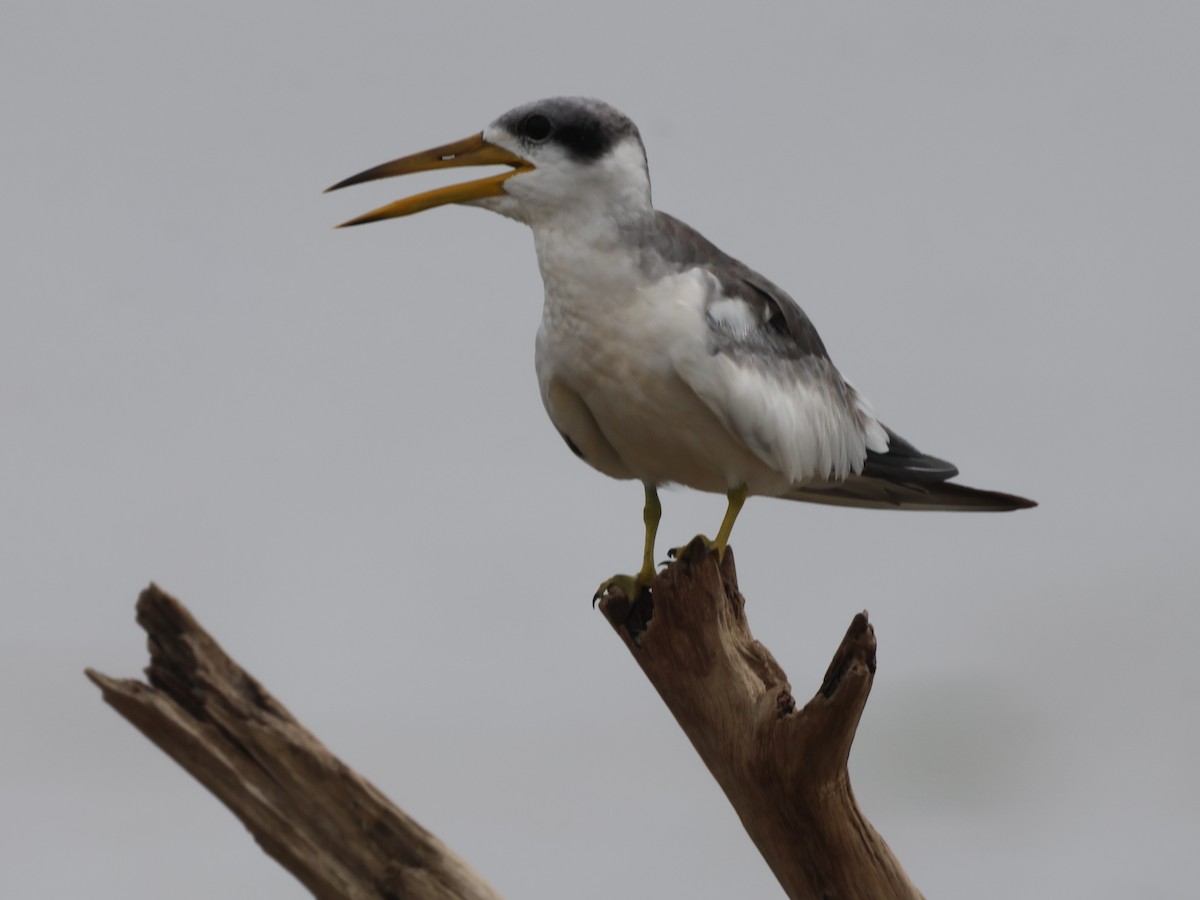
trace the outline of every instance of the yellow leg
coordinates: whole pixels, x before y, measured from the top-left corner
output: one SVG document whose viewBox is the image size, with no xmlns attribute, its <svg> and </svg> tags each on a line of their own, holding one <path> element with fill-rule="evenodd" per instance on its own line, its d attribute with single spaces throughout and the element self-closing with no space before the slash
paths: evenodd
<svg viewBox="0 0 1200 900">
<path fill-rule="evenodd" d="M 645 487 L 645 502 L 643 516 L 645 531 L 644 551 L 642 568 L 637 577 L 639 581 L 648 584 L 652 579 L 655 573 L 654 548 L 657 530 L 661 519 L 662 509 L 656 488 L 648 483 Z"/>
<path fill-rule="evenodd" d="M 748 490 L 746 486 L 742 485 L 727 492 L 728 503 L 726 512 L 715 540 L 711 540 L 703 535 L 696 536 L 711 550 L 716 550 L 718 557 L 718 561 L 722 561 L 735 521 L 747 498 Z M 675 558 L 683 551 L 684 547 L 678 547 L 670 550 L 668 554 L 671 558 Z"/>
<path fill-rule="evenodd" d="M 661 505 L 655 485 L 646 484 L 643 517 L 645 528 L 645 538 L 642 568 L 635 576 L 623 575 L 616 575 L 602 583 L 594 595 L 597 599 L 613 586 L 619 587 L 631 601 L 635 600 L 643 588 L 649 586 L 655 576 L 654 547 L 657 530 L 661 517 Z"/>
<path fill-rule="evenodd" d="M 727 492 L 728 504 L 727 509 L 716 538 L 712 543 L 713 548 L 717 551 L 719 561 L 722 561 L 735 521 L 747 497 L 747 487 L 743 485 Z"/>
</svg>

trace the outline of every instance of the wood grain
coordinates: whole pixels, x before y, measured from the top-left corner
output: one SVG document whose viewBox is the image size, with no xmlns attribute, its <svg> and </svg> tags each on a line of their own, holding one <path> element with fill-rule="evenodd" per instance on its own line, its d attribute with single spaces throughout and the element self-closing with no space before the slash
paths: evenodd
<svg viewBox="0 0 1200 900">
<path fill-rule="evenodd" d="M 860 812 L 851 789 L 846 763 L 875 673 L 876 636 L 865 612 L 854 616 L 817 693 L 799 710 L 785 674 L 770 652 L 750 634 L 731 550 L 720 564 L 702 541 L 693 541 L 633 604 L 617 589 L 600 600 L 600 608 L 687 735 L 738 814 L 747 831 L 791 900 L 850 898 L 857 900 L 911 900 L 921 896 L 884 840 Z"/>
<path fill-rule="evenodd" d="M 151 660 L 146 672 L 148 683 L 114 679 L 89 670 L 88 677 L 101 688 L 104 700 L 204 785 L 240 818 L 263 849 L 322 900 L 398 900 L 498 900 L 501 896 L 452 851 L 336 757 L 286 710 L 272 695 L 223 651 L 179 601 L 151 584 L 137 602 L 138 623 L 147 631 Z"/>
</svg>

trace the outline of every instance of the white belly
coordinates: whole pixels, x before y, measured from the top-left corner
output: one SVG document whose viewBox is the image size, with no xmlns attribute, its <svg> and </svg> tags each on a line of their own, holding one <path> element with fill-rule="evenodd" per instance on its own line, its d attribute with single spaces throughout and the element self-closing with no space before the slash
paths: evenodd
<svg viewBox="0 0 1200 900">
<path fill-rule="evenodd" d="M 649 484 L 679 483 L 696 489 L 721 493 L 743 484 L 754 494 L 781 494 L 791 486 L 788 479 L 768 466 L 727 429 L 678 374 L 679 360 L 709 352 L 703 303 L 707 287 L 699 273 L 692 272 L 659 281 L 617 277 L 569 281 L 548 276 L 546 303 L 537 339 L 535 360 L 543 401 L 554 424 L 595 468 L 613 477 L 638 479 Z"/>
</svg>

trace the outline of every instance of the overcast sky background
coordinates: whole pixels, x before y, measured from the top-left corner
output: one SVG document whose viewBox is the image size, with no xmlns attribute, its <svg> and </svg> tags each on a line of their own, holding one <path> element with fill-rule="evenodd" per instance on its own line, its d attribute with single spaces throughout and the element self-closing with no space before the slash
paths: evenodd
<svg viewBox="0 0 1200 900">
<path fill-rule="evenodd" d="M 373 164 L 476 132 L 512 105 L 556 93 L 600 96 L 635 118 L 649 151 L 656 202 L 791 292 L 816 322 L 836 362 L 898 433 L 959 465 L 964 483 L 1036 497 L 1039 510 L 1002 516 L 897 515 L 751 500 L 732 538 L 752 626 L 788 671 L 799 699 L 810 697 L 855 610 L 869 608 L 880 642 L 878 675 L 850 761 L 858 801 L 928 897 L 1189 897 L 1200 875 L 1198 536 L 1200 224 L 1200 6 L 1189 2 L 811 3 L 588 4 L 46 3 L 7 0 L 0 35 L 3 154 L 0 297 L 0 896 L 113 898 L 305 897 L 214 799 L 102 703 L 81 669 L 134 676 L 147 659 L 132 602 L 150 579 L 172 592 L 316 734 L 512 898 L 776 897 L 779 889 L 710 776 L 589 599 L 599 580 L 639 564 L 641 487 L 608 480 L 574 460 L 543 415 L 531 362 L 542 292 L 528 231 L 480 210 L 451 209 L 339 233 L 331 225 L 449 177 L 410 178 L 322 196 L 324 186 Z M 718 525 L 724 498 L 666 492 L 661 550 Z"/>
</svg>

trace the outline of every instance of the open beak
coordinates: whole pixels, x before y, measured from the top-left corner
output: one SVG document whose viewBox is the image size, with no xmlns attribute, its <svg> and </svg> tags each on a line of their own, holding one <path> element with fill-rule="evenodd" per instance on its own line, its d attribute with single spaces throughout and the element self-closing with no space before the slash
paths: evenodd
<svg viewBox="0 0 1200 900">
<path fill-rule="evenodd" d="M 466 166 L 509 165 L 515 170 L 490 177 L 444 187 L 399 200 L 343 223 L 339 228 L 408 215 L 445 204 L 460 203 L 482 198 L 500 196 L 505 193 L 503 182 L 515 175 L 535 168 L 529 161 L 497 145 L 487 142 L 481 133 L 462 140 L 397 159 L 364 171 L 331 186 L 326 192 L 369 181 L 436 169 Z"/>
</svg>

